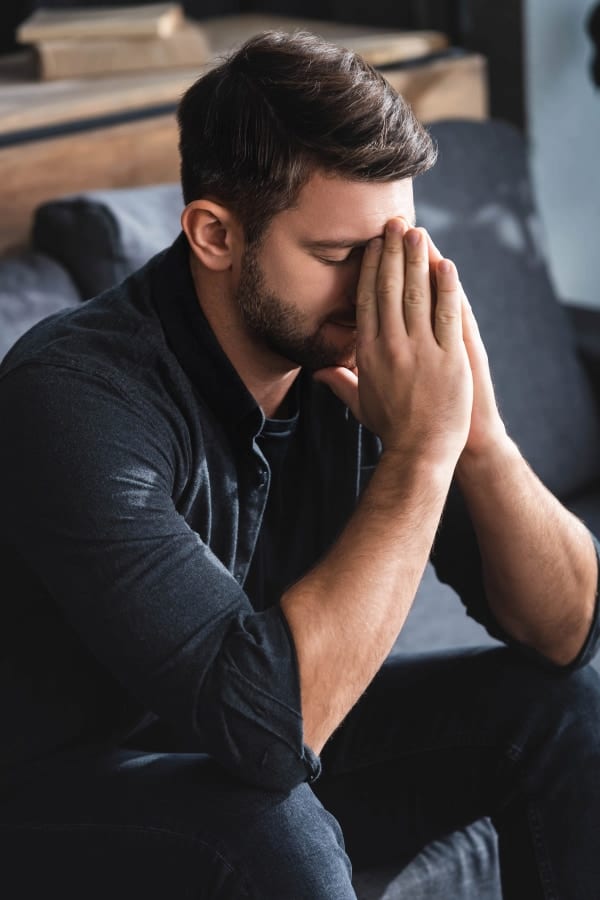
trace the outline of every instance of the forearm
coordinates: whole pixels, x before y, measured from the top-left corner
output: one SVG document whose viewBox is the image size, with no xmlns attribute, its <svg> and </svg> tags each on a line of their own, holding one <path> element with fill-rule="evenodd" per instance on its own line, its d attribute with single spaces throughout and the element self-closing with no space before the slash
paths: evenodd
<svg viewBox="0 0 600 900">
<path fill-rule="evenodd" d="M 302 706 L 306 743 L 317 753 L 369 684 L 389 652 L 407 616 L 428 558 L 452 476 L 452 464 L 429 464 L 417 455 L 411 459 L 396 453 L 384 453 L 353 516 L 327 556 L 300 581 L 285 593 L 281 602 L 296 644 L 300 675 Z"/>
<path fill-rule="evenodd" d="M 593 616 L 597 584 L 597 560 L 592 540 L 585 526 L 546 489 L 525 462 L 514 443 L 507 438 L 500 443 L 495 451 L 477 459 L 465 452 L 461 458 L 456 474 L 475 527 L 482 558 L 485 588 L 491 610 L 504 629 L 519 642 L 534 648 L 557 664 L 566 665 L 576 657 L 586 639 Z"/>
</svg>

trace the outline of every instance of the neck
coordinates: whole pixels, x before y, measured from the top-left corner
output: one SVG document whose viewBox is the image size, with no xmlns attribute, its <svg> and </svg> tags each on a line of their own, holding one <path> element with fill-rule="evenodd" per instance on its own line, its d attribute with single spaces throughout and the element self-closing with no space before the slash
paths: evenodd
<svg viewBox="0 0 600 900">
<path fill-rule="evenodd" d="M 230 273 L 215 273 L 204 269 L 190 253 L 190 267 L 198 301 L 219 343 L 244 384 L 267 418 L 284 417 L 286 412 L 285 400 L 300 371 L 300 367 L 294 366 L 287 360 L 273 353 L 249 334 L 233 299 L 234 294 L 230 282 Z"/>
</svg>

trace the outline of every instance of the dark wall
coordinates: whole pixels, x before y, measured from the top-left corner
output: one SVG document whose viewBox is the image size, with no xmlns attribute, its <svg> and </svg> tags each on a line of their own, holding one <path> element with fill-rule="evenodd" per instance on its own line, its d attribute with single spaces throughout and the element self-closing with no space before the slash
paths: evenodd
<svg viewBox="0 0 600 900">
<path fill-rule="evenodd" d="M 36 5 L 35 0 L 0 0 L 0 53 L 16 49 L 15 37 L 16 27 L 28 16 Z"/>
<path fill-rule="evenodd" d="M 464 4 L 461 45 L 482 53 L 487 59 L 488 65 L 491 113 L 494 117 L 504 119 L 526 130 L 524 90 L 524 50 L 523 9 L 525 0 L 505 0 L 489 3 L 484 0 L 469 0 Z"/>
</svg>

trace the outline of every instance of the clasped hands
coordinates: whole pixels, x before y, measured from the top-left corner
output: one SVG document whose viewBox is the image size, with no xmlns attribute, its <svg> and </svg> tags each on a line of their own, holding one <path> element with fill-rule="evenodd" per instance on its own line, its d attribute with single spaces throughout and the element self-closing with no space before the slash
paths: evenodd
<svg viewBox="0 0 600 900">
<path fill-rule="evenodd" d="M 356 294 L 357 337 L 356 370 L 336 366 L 315 372 L 315 379 L 327 384 L 351 410 L 356 418 L 381 438 L 384 451 L 416 456 L 464 468 L 473 465 L 502 448 L 507 435 L 497 408 L 486 352 L 471 307 L 462 288 L 455 265 L 441 255 L 424 229 L 411 227 L 400 217 L 387 222 L 383 238 L 372 239 L 365 248 Z"/>
</svg>

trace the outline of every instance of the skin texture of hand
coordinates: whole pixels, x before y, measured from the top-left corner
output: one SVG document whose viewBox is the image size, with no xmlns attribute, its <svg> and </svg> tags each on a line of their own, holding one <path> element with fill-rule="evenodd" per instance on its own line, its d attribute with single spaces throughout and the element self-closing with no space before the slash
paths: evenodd
<svg viewBox="0 0 600 900">
<path fill-rule="evenodd" d="M 464 334 L 463 294 L 453 262 L 442 259 L 431 261 L 427 235 L 422 229 L 408 228 L 402 219 L 392 219 L 386 227 L 384 240 L 374 239 L 366 248 L 357 290 L 357 373 L 343 368 L 324 369 L 315 374 L 316 379 L 328 385 L 351 409 L 358 419 L 381 438 L 384 450 L 455 464 L 465 445 L 470 428 L 473 399 L 473 379 Z M 436 297 L 432 296 L 430 269 L 435 271 Z"/>
<path fill-rule="evenodd" d="M 459 471 L 488 453 L 492 453 L 507 441 L 506 429 L 498 411 L 487 355 L 472 308 L 461 285 L 462 320 L 463 338 L 468 356 L 473 379 L 473 403 L 469 433 L 466 444 L 458 464 Z M 427 234 L 430 266 L 435 280 L 437 267 L 443 258 L 431 239 Z"/>
</svg>

